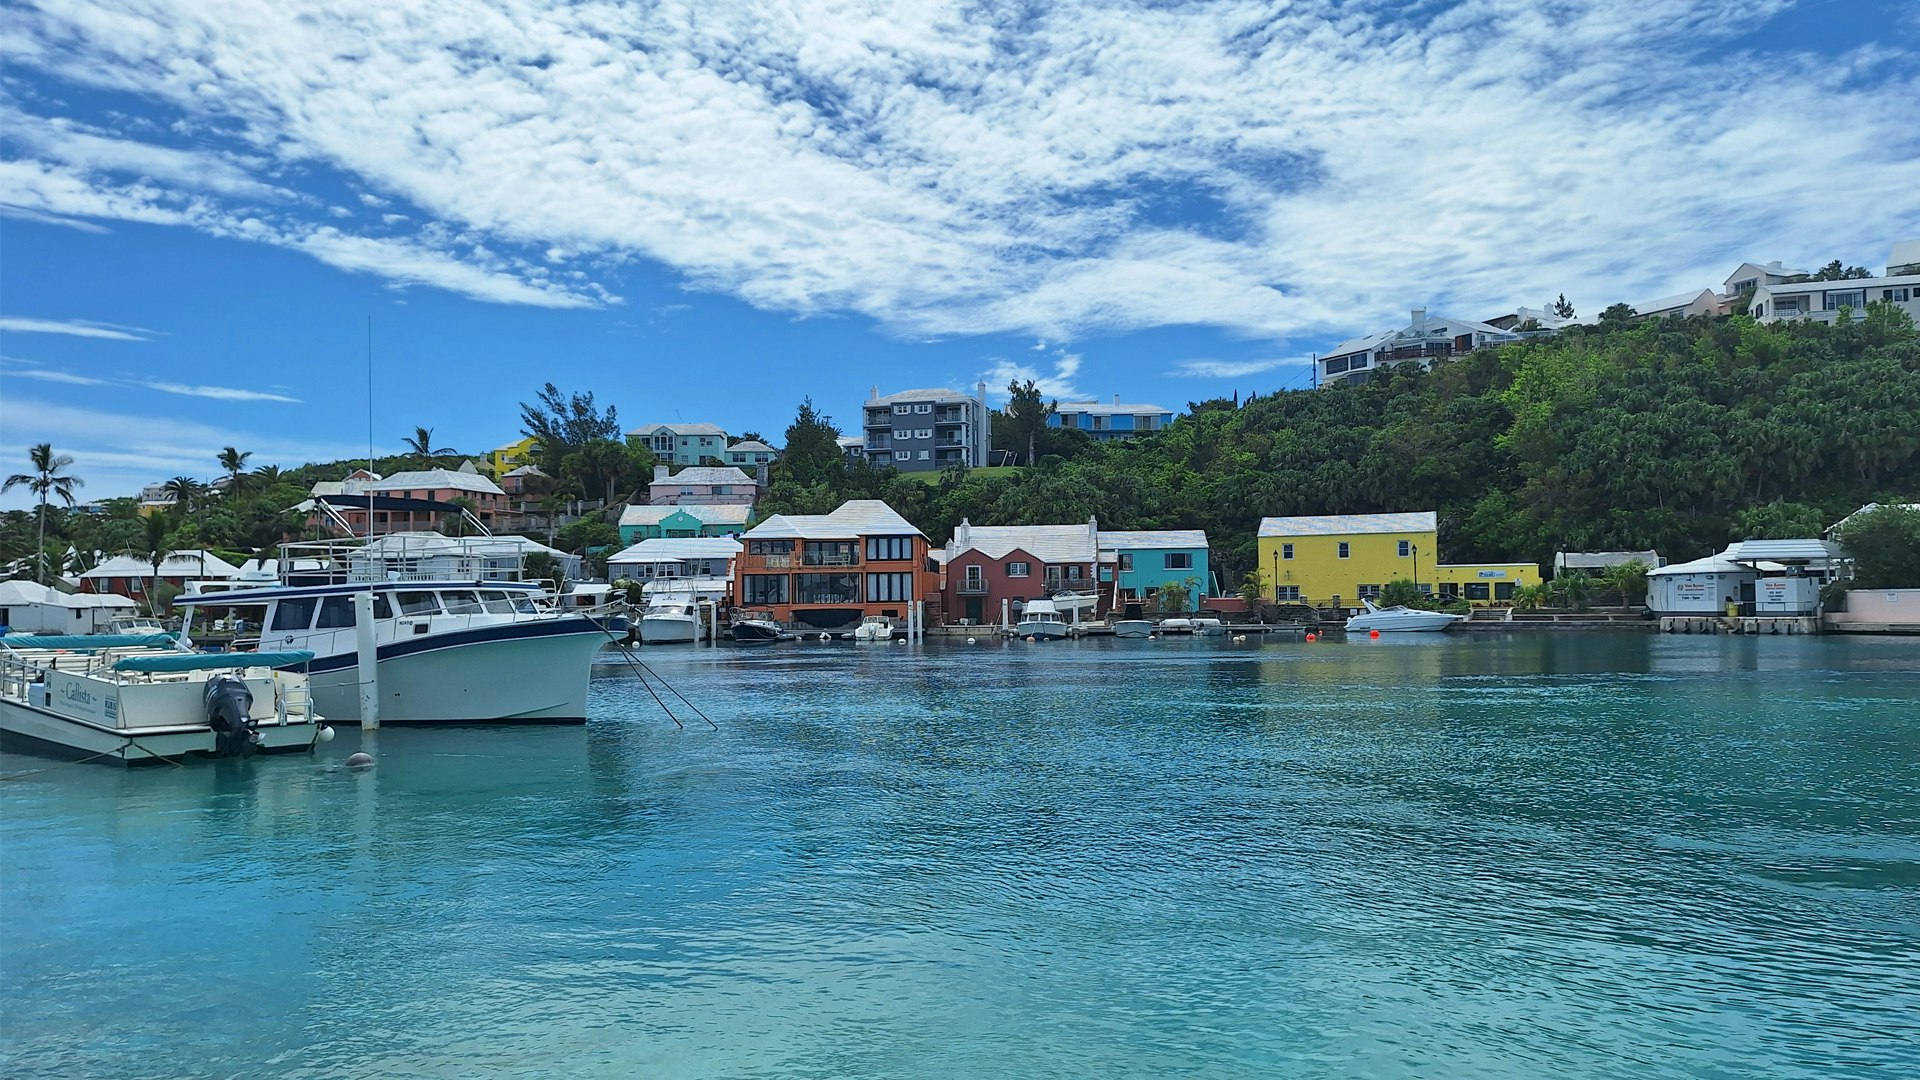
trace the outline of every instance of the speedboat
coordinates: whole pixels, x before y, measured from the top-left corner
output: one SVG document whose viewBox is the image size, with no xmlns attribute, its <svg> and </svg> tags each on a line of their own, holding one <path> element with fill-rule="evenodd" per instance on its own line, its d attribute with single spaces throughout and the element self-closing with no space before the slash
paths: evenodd
<svg viewBox="0 0 1920 1080">
<path fill-rule="evenodd" d="M 1197 617 L 1192 620 L 1192 633 L 1198 636 L 1224 636 L 1226 631 L 1223 623 L 1220 619 L 1213 617 Z"/>
<path fill-rule="evenodd" d="M 172 635 L 16 635 L 0 638 L 0 732 L 45 748 L 128 764 L 175 760 L 184 756 L 237 757 L 260 753 L 304 751 L 333 735 L 313 709 L 308 677 L 295 669 L 314 659 L 309 651 L 203 654 L 184 647 Z"/>
<path fill-rule="evenodd" d="M 1015 631 L 1019 638 L 1033 638 L 1037 640 L 1052 640 L 1067 637 L 1067 625 L 1052 600 L 1045 599 L 1034 599 L 1026 602 Z"/>
<path fill-rule="evenodd" d="M 702 636 L 697 610 L 692 602 L 684 598 L 665 598 L 655 600 L 639 617 L 639 640 L 645 644 L 692 643 Z"/>
<path fill-rule="evenodd" d="M 598 650 L 627 633 L 626 620 L 619 614 L 555 610 L 541 605 L 542 585 L 522 579 L 521 558 L 505 537 L 450 539 L 435 533 L 398 533 L 377 538 L 282 545 L 281 585 L 180 596 L 174 601 L 191 627 L 195 611 L 242 613 L 249 626 L 260 626 L 259 649 L 306 650 L 316 655 L 307 669 L 316 710 L 338 723 L 361 721 L 362 646 L 376 654 L 374 683 L 380 723 L 584 723 L 591 666 Z M 368 641 L 361 641 L 361 612 L 370 610 Z"/>
<path fill-rule="evenodd" d="M 1443 631 L 1455 623 L 1466 621 L 1467 616 L 1408 608 L 1404 606 L 1380 607 L 1363 598 L 1364 613 L 1348 619 L 1345 625 L 1347 632 L 1432 632 Z"/>
<path fill-rule="evenodd" d="M 855 641 L 891 641 L 894 630 L 891 619 L 884 616 L 864 616 L 862 623 L 852 632 Z"/>
<path fill-rule="evenodd" d="M 737 644 L 761 644 L 787 640 L 792 640 L 794 636 L 783 629 L 766 612 L 746 612 L 736 616 L 730 624 L 729 635 Z"/>
<path fill-rule="evenodd" d="M 1193 619 L 1185 617 L 1175 617 L 1162 620 L 1158 627 L 1159 632 L 1163 634 L 1192 634 L 1195 629 L 1195 624 Z"/>
<path fill-rule="evenodd" d="M 1154 622 L 1144 619 L 1124 619 L 1114 622 L 1114 635 L 1118 638 L 1125 638 L 1144 639 L 1152 636 L 1154 631 Z"/>
</svg>

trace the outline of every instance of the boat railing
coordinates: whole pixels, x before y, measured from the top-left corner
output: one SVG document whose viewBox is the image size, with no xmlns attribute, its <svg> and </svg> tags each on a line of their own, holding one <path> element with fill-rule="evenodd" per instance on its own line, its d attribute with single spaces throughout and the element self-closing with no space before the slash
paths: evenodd
<svg viewBox="0 0 1920 1080">
<path fill-rule="evenodd" d="M 476 580 L 517 581 L 523 580 L 524 551 L 514 539 L 495 537 L 447 537 L 437 533 L 392 533 L 375 537 L 292 542 L 280 546 L 279 572 L 282 585 L 346 584 L 359 582 Z"/>
</svg>

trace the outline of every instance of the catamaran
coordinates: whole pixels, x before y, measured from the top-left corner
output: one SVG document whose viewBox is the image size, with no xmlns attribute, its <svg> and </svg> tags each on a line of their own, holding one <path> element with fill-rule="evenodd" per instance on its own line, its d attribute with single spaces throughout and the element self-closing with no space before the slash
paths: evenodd
<svg viewBox="0 0 1920 1080">
<path fill-rule="evenodd" d="M 38 748 L 121 763 L 174 762 L 185 755 L 219 757 L 306 750 L 333 734 L 312 707 L 308 677 L 297 670 L 313 658 L 305 650 L 210 655 L 190 651 L 167 634 L 119 634 L 115 635 L 10 635 L 0 639 L 0 732 Z"/>
<path fill-rule="evenodd" d="M 523 549 L 510 537 L 449 538 L 436 533 L 394 533 L 370 540 L 356 539 L 282 545 L 278 586 L 181 595 L 175 602 L 190 627 L 195 610 L 245 613 L 246 622 L 260 627 L 259 649 L 311 651 L 315 656 L 309 666 L 315 707 L 336 722 L 360 721 L 360 613 L 369 610 L 377 676 L 378 718 L 381 723 L 584 722 L 592 660 L 601 647 L 628 630 L 623 616 L 610 612 L 552 609 L 540 584 L 523 579 Z"/>
</svg>

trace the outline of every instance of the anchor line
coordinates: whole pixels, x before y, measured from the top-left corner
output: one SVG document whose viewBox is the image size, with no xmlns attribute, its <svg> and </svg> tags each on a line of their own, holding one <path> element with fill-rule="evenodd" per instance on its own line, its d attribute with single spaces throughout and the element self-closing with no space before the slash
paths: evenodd
<svg viewBox="0 0 1920 1080">
<path fill-rule="evenodd" d="M 643 685 L 677 727 L 685 728 L 665 700 L 653 688 L 648 677 L 658 681 L 664 688 L 715 730 L 719 727 L 697 707 L 660 675 L 643 662 L 638 660 L 610 629 L 590 615 L 582 613 L 582 617 L 602 631 L 625 661 L 635 671 Z"/>
</svg>

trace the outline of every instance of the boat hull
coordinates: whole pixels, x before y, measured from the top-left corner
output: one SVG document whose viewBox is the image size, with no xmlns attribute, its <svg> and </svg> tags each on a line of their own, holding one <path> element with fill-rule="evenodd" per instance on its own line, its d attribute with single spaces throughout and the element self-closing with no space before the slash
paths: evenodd
<svg viewBox="0 0 1920 1080">
<path fill-rule="evenodd" d="M 643 616 L 639 620 L 639 633 L 641 642 L 645 644 L 693 643 L 698 635 L 696 621 L 690 616 Z"/>
<path fill-rule="evenodd" d="M 1407 632 L 1428 633 L 1441 632 L 1461 620 L 1456 616 L 1443 613 L 1432 613 L 1431 617 L 1407 616 L 1381 619 L 1366 615 L 1356 616 L 1348 620 L 1345 626 L 1348 633 L 1393 632 Z"/>
<path fill-rule="evenodd" d="M 1114 624 L 1114 634 L 1117 638 L 1144 639 L 1150 637 L 1154 630 L 1154 624 L 1147 620 L 1120 620 Z"/>
<path fill-rule="evenodd" d="M 738 644 L 754 644 L 773 643 L 785 639 L 786 635 L 777 625 L 755 621 L 744 621 L 733 624 L 730 630 L 730 637 Z"/>
<path fill-rule="evenodd" d="M 591 620 L 579 618 L 537 625 L 540 634 L 516 633 L 511 626 L 380 646 L 379 655 L 380 724 L 481 723 L 582 723 L 585 719 L 592 658 L 610 638 Z M 315 710 L 337 724 L 360 722 L 358 667 L 351 655 L 314 663 L 310 678 Z"/>
<path fill-rule="evenodd" d="M 188 756 L 217 756 L 216 735 L 208 727 L 193 725 L 160 730 L 110 729 L 74 720 L 51 711 L 10 700 L 0 701 L 0 736 L 36 752 L 68 757 L 97 757 L 103 761 L 132 765 L 175 760 Z M 268 723 L 260 725 L 261 753 L 301 752 L 312 748 L 321 725 L 311 723 L 286 724 Z"/>
<path fill-rule="evenodd" d="M 1040 640 L 1056 640 L 1063 639 L 1067 636 L 1065 624 L 1050 622 L 1023 622 L 1016 625 L 1016 633 L 1018 637 Z"/>
</svg>

